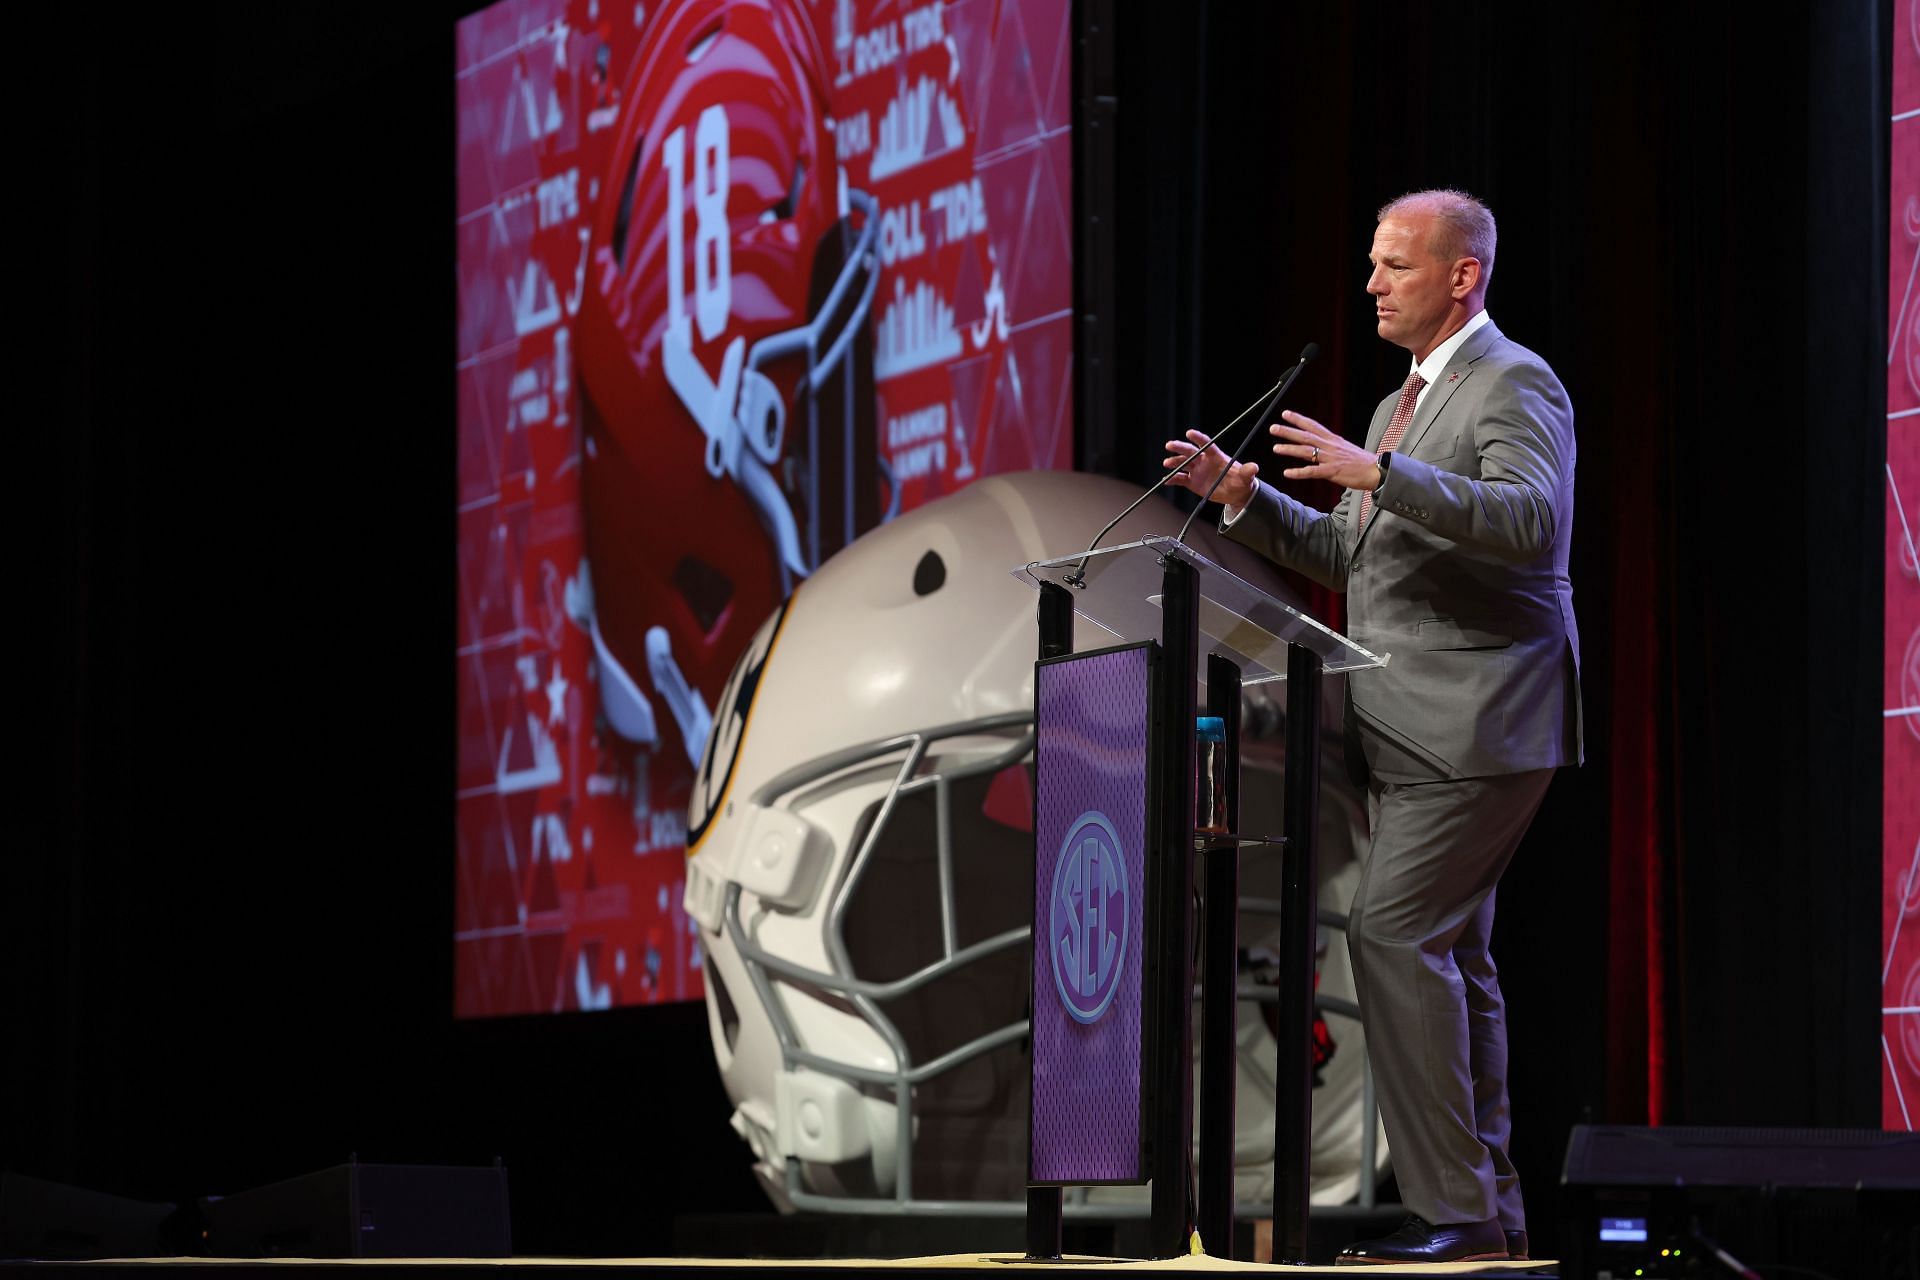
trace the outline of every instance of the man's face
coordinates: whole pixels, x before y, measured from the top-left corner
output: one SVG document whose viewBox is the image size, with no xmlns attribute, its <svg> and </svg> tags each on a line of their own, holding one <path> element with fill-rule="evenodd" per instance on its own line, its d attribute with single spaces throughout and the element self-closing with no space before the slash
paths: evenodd
<svg viewBox="0 0 1920 1280">
<path fill-rule="evenodd" d="M 1454 306 L 1455 263 L 1434 257 L 1430 247 L 1433 216 L 1424 212 L 1390 216 L 1378 224 L 1370 255 L 1373 268 L 1366 287 L 1376 304 L 1377 331 L 1382 338 L 1423 358 L 1439 343 Z"/>
</svg>

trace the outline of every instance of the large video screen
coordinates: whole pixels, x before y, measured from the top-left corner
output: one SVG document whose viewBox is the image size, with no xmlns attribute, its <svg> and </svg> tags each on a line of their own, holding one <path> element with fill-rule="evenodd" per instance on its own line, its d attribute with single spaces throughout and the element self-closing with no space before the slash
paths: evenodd
<svg viewBox="0 0 1920 1280">
<path fill-rule="evenodd" d="M 1890 199 L 1888 403 L 1884 661 L 1883 886 L 1882 1054 L 1883 1058 L 1882 1124 L 1888 1130 L 1920 1129 L 1920 563 L 1915 549 L 1920 530 L 1920 0 L 1897 5 L 1892 42 L 1894 67 Z"/>
<path fill-rule="evenodd" d="M 686 804 L 725 676 L 761 621 L 837 550 L 875 525 L 990 473 L 1072 465 L 1071 43 L 1070 0 L 668 0 L 503 0 L 456 25 L 458 545 L 455 1013 L 470 1017 L 606 1007 L 700 996 L 702 952 L 682 908 Z"/>
</svg>

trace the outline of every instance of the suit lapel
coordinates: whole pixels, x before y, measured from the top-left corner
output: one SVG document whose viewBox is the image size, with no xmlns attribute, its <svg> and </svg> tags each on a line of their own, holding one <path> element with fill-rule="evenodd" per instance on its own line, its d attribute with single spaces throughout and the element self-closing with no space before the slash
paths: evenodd
<svg viewBox="0 0 1920 1280">
<path fill-rule="evenodd" d="M 1395 452 L 1406 453 L 1412 450 L 1458 389 L 1472 375 L 1472 367 L 1501 335 L 1490 320 L 1466 340 L 1448 363 L 1439 380 L 1426 395 Z M 1391 410 L 1398 397 L 1390 395 L 1376 411 L 1368 436 L 1367 449 L 1377 453 L 1391 418 Z M 1351 529 L 1349 543 L 1349 558 L 1357 554 L 1360 544 L 1379 520 L 1380 513 L 1377 502 L 1365 528 Z M 1358 516 L 1359 503 L 1356 498 L 1354 505 L 1355 524 Z"/>
<path fill-rule="evenodd" d="M 1471 375 L 1472 367 L 1458 368 L 1451 362 L 1426 397 L 1404 434 L 1396 452 L 1409 453 L 1415 448 L 1434 419 L 1441 413 L 1452 396 Z"/>
<path fill-rule="evenodd" d="M 1486 352 L 1500 332 L 1490 321 L 1465 341 L 1449 362 L 1410 423 L 1397 451 L 1411 453 L 1432 423 L 1444 410 L 1447 403 L 1472 374 L 1474 365 Z"/>
</svg>

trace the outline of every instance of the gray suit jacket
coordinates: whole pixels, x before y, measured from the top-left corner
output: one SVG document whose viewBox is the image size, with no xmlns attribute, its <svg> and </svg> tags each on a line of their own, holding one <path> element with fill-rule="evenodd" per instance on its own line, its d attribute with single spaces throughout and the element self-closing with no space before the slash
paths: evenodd
<svg viewBox="0 0 1920 1280">
<path fill-rule="evenodd" d="M 1544 360 L 1487 324 L 1465 341 L 1426 395 L 1390 462 L 1366 530 L 1357 529 L 1361 493 L 1349 489 L 1330 514 L 1314 510 L 1261 483 L 1240 518 L 1224 528 L 1229 536 L 1348 596 L 1348 631 L 1357 644 L 1392 657 L 1387 666 L 1347 676 L 1353 709 L 1362 724 L 1444 777 L 1475 777 L 1563 765 L 1583 760 L 1578 639 L 1568 572 L 1576 453 L 1572 410 L 1564 388 Z M 1398 398 L 1397 389 L 1374 412 L 1366 444 L 1377 451 Z"/>
</svg>

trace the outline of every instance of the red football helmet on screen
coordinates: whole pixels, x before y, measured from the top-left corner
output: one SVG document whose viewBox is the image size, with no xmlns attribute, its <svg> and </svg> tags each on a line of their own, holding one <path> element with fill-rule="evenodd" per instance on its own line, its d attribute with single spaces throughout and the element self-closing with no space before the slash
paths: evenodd
<svg viewBox="0 0 1920 1280">
<path fill-rule="evenodd" d="M 635 55 L 589 235 L 578 340 L 585 424 L 584 505 L 603 707 L 615 732 L 641 742 L 657 736 L 643 680 L 651 683 L 675 718 L 690 759 L 697 760 L 710 722 L 708 704 L 761 619 L 828 556 L 883 519 L 868 316 L 877 275 L 877 207 L 867 194 L 846 188 L 828 109 L 829 67 L 811 21 L 793 0 L 688 0 L 662 12 Z"/>
</svg>

